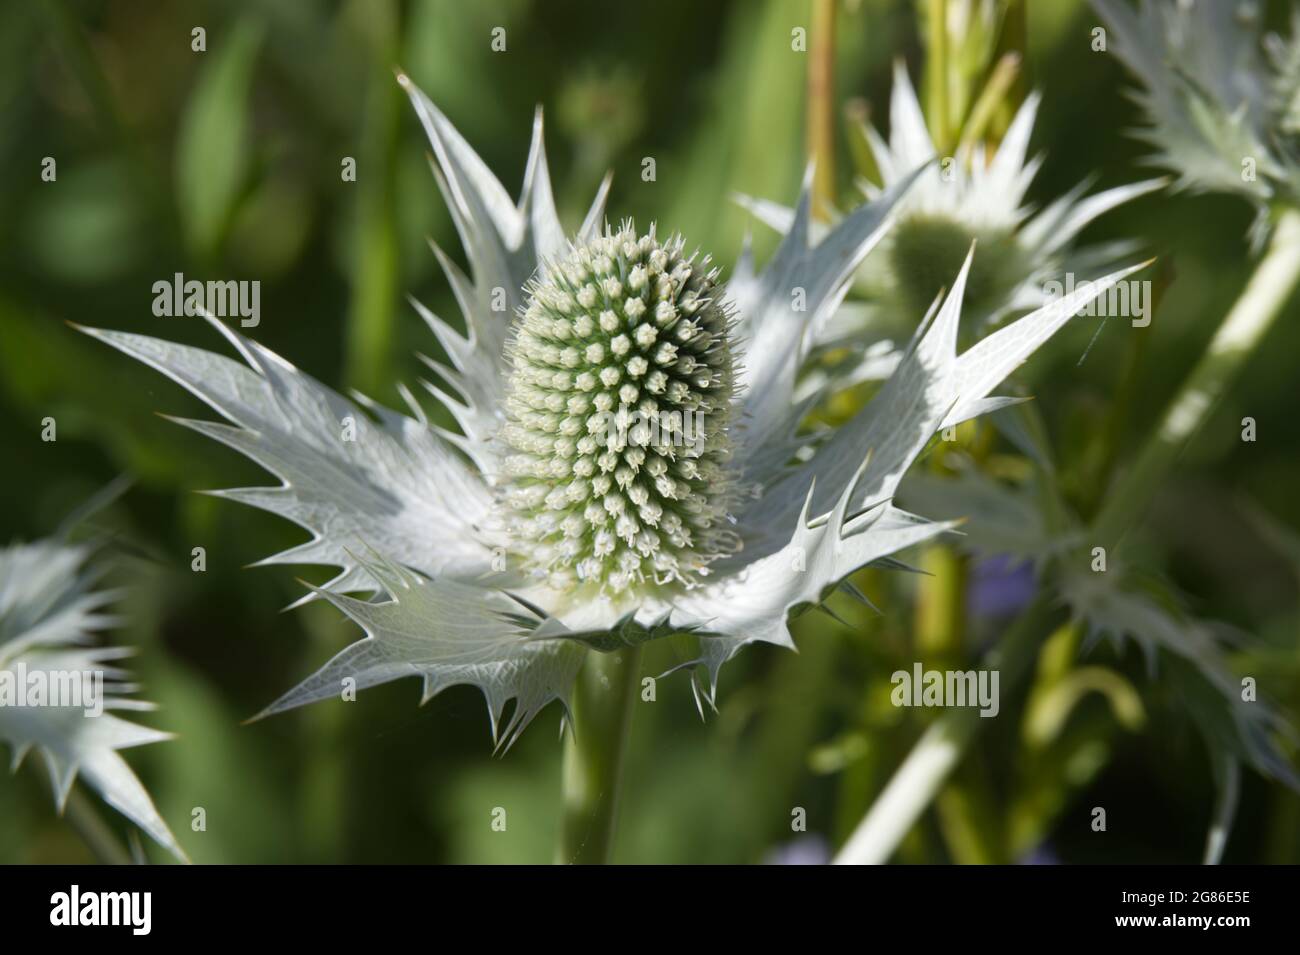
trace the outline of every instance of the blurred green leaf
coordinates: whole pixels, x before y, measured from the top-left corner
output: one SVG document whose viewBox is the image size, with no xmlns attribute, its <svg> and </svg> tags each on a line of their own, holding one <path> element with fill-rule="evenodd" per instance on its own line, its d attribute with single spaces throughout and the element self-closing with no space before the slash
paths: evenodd
<svg viewBox="0 0 1300 955">
<path fill-rule="evenodd" d="M 1057 739 L 1074 709 L 1088 693 L 1095 692 L 1105 698 L 1116 721 L 1131 732 L 1139 729 L 1144 721 L 1145 713 L 1139 695 L 1131 683 L 1120 674 L 1102 666 L 1084 666 L 1071 671 L 1046 692 L 1034 700 L 1034 704 L 1027 713 L 1023 726 L 1024 736 L 1031 745 L 1041 747 L 1050 745 Z"/>
<path fill-rule="evenodd" d="M 216 33 L 209 37 L 210 52 L 195 55 L 207 57 L 182 119 L 176 156 L 177 198 L 187 243 L 196 254 L 207 259 L 215 253 L 233 214 L 248 168 L 249 97 L 262 31 L 258 23 L 247 19 L 240 21 L 228 35 Z"/>
<path fill-rule="evenodd" d="M 46 184 L 37 194 L 39 200 L 31 214 L 28 236 L 30 254 L 40 268 L 64 282 L 90 285 L 114 277 L 135 263 L 144 248 L 140 208 L 133 204 L 129 188 L 130 178 L 122 163 L 108 160 L 78 164 L 61 163 L 57 183 Z"/>
<path fill-rule="evenodd" d="M 656 197 L 664 224 L 712 251 L 720 261 L 728 261 L 737 249 L 747 215 L 733 200 L 734 194 L 792 198 L 797 190 L 797 180 L 804 163 L 802 152 L 805 54 L 792 49 L 791 29 L 808 26 L 806 5 L 770 2 L 733 8 L 708 103 L 679 153 L 659 159 L 654 183 L 641 182 L 639 169 L 622 184 L 638 197 L 667 187 L 672 198 Z M 773 247 L 774 238 L 760 233 L 756 238 L 761 246 Z"/>
</svg>

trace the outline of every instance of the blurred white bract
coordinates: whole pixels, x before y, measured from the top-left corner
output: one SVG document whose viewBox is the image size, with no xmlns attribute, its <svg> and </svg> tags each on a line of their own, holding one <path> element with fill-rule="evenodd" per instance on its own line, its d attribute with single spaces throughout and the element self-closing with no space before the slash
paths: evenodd
<svg viewBox="0 0 1300 955">
<path fill-rule="evenodd" d="M 1077 249 L 1073 244 L 1079 233 L 1100 216 L 1165 184 L 1163 179 L 1146 180 L 1087 195 L 1086 180 L 1037 211 L 1025 203 L 1026 194 L 1044 158 L 1029 156 L 1029 144 L 1041 97 L 1034 93 L 1020 106 L 999 145 L 989 153 L 983 143 L 961 143 L 950 157 L 938 153 L 904 64 L 896 63 L 889 113 L 889 135 L 887 143 L 870 125 L 864 131 L 882 180 L 882 187 L 861 179 L 858 186 L 872 203 L 922 169 L 914 184 L 898 202 L 895 225 L 882 240 L 880 252 L 859 267 L 854 284 L 861 301 L 842 309 L 822 335 L 821 346 L 860 349 L 891 330 L 912 327 L 961 266 L 973 242 L 978 244 L 965 289 L 963 317 L 975 329 L 1045 305 L 1050 299 L 1049 282 L 1069 272 L 1077 283 L 1094 280 L 1137 250 L 1134 243 L 1123 241 Z M 745 197 L 741 202 L 765 223 L 782 232 L 790 227 L 794 211 L 776 204 Z M 849 372 L 849 381 L 873 379 L 895 367 L 879 350 L 868 353 L 869 362 Z"/>
<path fill-rule="evenodd" d="M 1143 85 L 1134 97 L 1144 109 L 1151 124 L 1138 133 L 1158 150 L 1151 162 L 1177 172 L 1176 186 L 1194 191 L 1228 192 L 1248 198 L 1263 210 L 1266 203 L 1279 199 L 1294 204 L 1300 196 L 1300 29 L 1300 11 L 1292 10 L 1291 37 L 1263 33 L 1261 5 L 1253 0 L 1143 0 L 1135 6 L 1125 0 L 1091 0 L 1108 29 L 1109 46 Z M 1267 221 L 1262 214 L 1255 230 L 1258 239 Z"/>
<path fill-rule="evenodd" d="M 267 709 L 272 712 L 340 695 L 347 680 L 362 688 L 413 674 L 423 679 L 425 701 L 452 684 L 474 684 L 484 691 L 498 744 L 507 745 L 548 701 L 567 701 L 584 655 L 676 634 L 689 635 L 704 695 L 712 700 L 720 667 L 748 642 L 792 645 L 786 617 L 798 605 L 817 603 L 850 573 L 948 529 L 889 503 L 900 478 L 938 430 L 1007 403 L 989 392 L 1086 303 L 1134 270 L 1125 270 L 1027 315 L 957 356 L 957 327 L 972 260 L 967 255 L 942 306 L 929 313 L 889 381 L 862 412 L 833 434 L 805 435 L 800 426 L 818 393 L 795 400 L 797 374 L 865 256 L 880 242 L 914 176 L 906 176 L 813 242 L 806 186 L 778 249 L 761 272 L 746 250 L 722 289 L 719 275 L 675 240 L 604 228 L 603 191 L 577 232 L 568 236 L 556 217 L 538 117 L 520 201 L 516 203 L 440 111 L 406 77 L 401 78 L 434 149 L 435 171 L 465 248 L 471 276 L 435 249 L 464 315 L 465 333 L 416 304 L 451 362 L 435 366 L 446 387 L 426 383 L 457 419 L 460 434 L 433 427 L 404 387 L 410 415 L 343 397 L 217 321 L 212 323 L 244 361 L 158 339 L 106 330 L 87 331 L 175 379 L 230 421 L 183 423 L 244 453 L 283 480 L 279 487 L 230 490 L 223 495 L 280 514 L 312 532 L 313 539 L 266 562 L 335 564 L 342 572 L 316 591 L 363 627 L 367 635 Z M 654 445 L 588 422 L 596 412 L 701 412 L 705 437 L 695 452 L 680 446 L 670 425 Z"/>
<path fill-rule="evenodd" d="M 44 760 L 61 811 L 78 775 L 108 803 L 179 858 L 185 857 L 143 786 L 118 751 L 171 738 L 171 734 L 140 726 L 114 715 L 111 711 L 152 710 L 153 705 L 130 697 L 131 688 L 117 662 L 131 652 L 127 648 L 91 646 L 94 632 L 113 625 L 115 618 L 103 611 L 118 595 L 112 591 L 95 589 L 96 576 L 83 568 L 90 554 L 88 547 L 51 540 L 0 548 L 0 737 L 11 749 L 13 771 L 34 748 Z M 66 691 L 85 688 L 95 674 L 98 698 L 73 701 Z"/>
</svg>

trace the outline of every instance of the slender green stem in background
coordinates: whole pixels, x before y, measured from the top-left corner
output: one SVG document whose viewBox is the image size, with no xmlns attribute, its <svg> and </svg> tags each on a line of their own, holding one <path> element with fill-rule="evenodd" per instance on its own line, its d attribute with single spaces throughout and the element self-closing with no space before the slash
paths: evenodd
<svg viewBox="0 0 1300 955">
<path fill-rule="evenodd" d="M 69 794 L 63 814 L 70 827 L 81 837 L 99 863 L 114 865 L 130 865 L 133 861 L 128 851 L 122 846 L 110 826 L 103 820 L 92 801 L 79 789 L 74 787 Z"/>
<path fill-rule="evenodd" d="M 808 69 L 808 90 L 806 135 L 808 156 L 815 164 L 813 187 L 813 212 L 821 220 L 827 220 L 835 206 L 835 119 L 834 96 L 835 20 L 836 0 L 813 0 L 813 8 Z"/>
<path fill-rule="evenodd" d="M 878 185 L 883 181 L 871 147 L 869 134 L 870 116 L 870 104 L 864 97 L 854 97 L 846 101 L 843 112 L 848 150 L 852 161 L 853 171 L 860 177 Z"/>
<path fill-rule="evenodd" d="M 963 651 L 967 605 L 966 590 L 969 574 L 969 559 L 948 544 L 932 544 L 923 549 L 919 565 L 926 575 L 919 578 L 915 619 L 917 657 L 930 669 L 957 669 L 964 666 Z M 942 834 L 954 861 L 965 864 L 995 862 L 997 849 L 996 827 L 989 825 L 991 813 L 982 778 L 972 773 L 957 773 L 940 793 L 936 805 Z M 936 471 L 941 456 L 935 455 Z"/>
<path fill-rule="evenodd" d="M 394 329 L 399 292 L 399 265 L 395 181 L 403 93 L 392 79 L 391 65 L 398 60 L 400 26 L 397 6 L 387 2 L 374 4 L 370 13 L 375 66 L 371 71 L 363 144 L 357 168 L 357 221 L 353 243 L 352 291 L 347 324 L 346 378 L 351 385 L 376 398 L 384 399 L 383 389 L 390 388 Z"/>
<path fill-rule="evenodd" d="M 1001 821 L 995 808 L 1000 804 L 991 797 L 986 765 L 973 760 L 957 767 L 951 779 L 938 794 L 935 804 L 941 831 L 953 862 L 964 865 L 998 864 L 1003 861 L 1004 851 Z"/>
<path fill-rule="evenodd" d="M 1003 137 L 1016 112 L 1028 95 L 1028 91 L 1027 0 L 1007 0 L 997 44 L 993 56 L 993 61 L 999 65 L 994 70 L 1001 68 L 1008 55 L 1015 56 L 1017 67 L 1011 76 L 1011 81 L 1007 91 L 990 120 L 987 131 L 989 139 L 995 142 Z M 991 75 L 989 83 L 995 82 Z"/>
<path fill-rule="evenodd" d="M 1006 856 L 1015 860 L 1041 843 L 1075 794 L 1086 787 L 1103 771 L 1121 729 L 1136 733 L 1146 720 L 1145 710 L 1136 689 L 1120 674 L 1103 666 L 1078 664 L 1084 633 L 1084 622 L 1071 619 L 1043 641 L 1033 683 L 1026 699 L 1020 729 L 1021 744 L 1016 760 L 1016 783 L 1011 787 L 1007 809 Z M 1077 703 L 1088 694 L 1098 694 L 1108 703 L 1108 711 L 1080 710 Z"/>
<path fill-rule="evenodd" d="M 1158 485 L 1192 436 L 1196 433 L 1275 320 L 1300 278 L 1300 211 L 1287 209 L 1280 215 L 1266 253 L 1188 379 L 1167 408 L 1154 435 L 1147 442 L 1135 465 L 1111 489 L 1094 525 L 1094 540 L 1108 547 L 1116 544 L 1155 495 Z"/>
<path fill-rule="evenodd" d="M 926 86 L 927 108 L 925 112 L 931 128 L 931 134 L 939 155 L 944 156 L 951 149 L 949 95 L 947 12 L 946 0 L 927 0 L 928 44 L 926 59 Z"/>
<path fill-rule="evenodd" d="M 1130 335 L 1125 357 L 1119 372 L 1101 438 L 1101 448 L 1094 477 L 1088 481 L 1093 486 L 1080 511 L 1090 523 L 1095 521 L 1108 487 L 1119 467 L 1122 441 L 1132 418 L 1150 349 L 1151 334 L 1149 329 L 1139 329 Z M 1168 259 L 1161 259 L 1156 267 L 1150 299 L 1150 315 L 1158 315 L 1165 296 L 1173 280 L 1173 268 Z"/>
<path fill-rule="evenodd" d="M 1240 790 L 1240 763 L 1232 756 L 1219 752 L 1213 752 L 1212 760 L 1216 782 L 1217 795 L 1203 857 L 1204 865 L 1218 865 L 1221 861 L 1237 810 Z"/>
<path fill-rule="evenodd" d="M 312 861 L 324 864 L 347 857 L 346 807 L 348 782 L 347 749 L 342 743 L 348 727 L 348 706 L 335 704 L 309 708 L 303 715 L 307 728 L 303 744 L 304 756 L 298 818 L 304 846 L 311 854 Z"/>
<path fill-rule="evenodd" d="M 1288 208 L 1280 215 L 1268 249 L 1202 357 L 1169 406 L 1156 432 L 1131 470 L 1109 494 L 1094 525 L 1092 539 L 1110 546 L 1117 541 L 1150 501 L 1161 479 L 1262 339 L 1300 279 L 1300 212 Z M 886 861 L 932 799 L 981 727 L 977 710 L 966 708 L 949 710 L 922 736 L 836 859 L 841 863 L 876 863 Z M 1013 626 L 997 649 L 998 662 L 988 664 L 1001 669 L 1000 692 L 1004 700 L 1035 656 L 1050 613 L 1046 597 L 1040 596 Z"/>
<path fill-rule="evenodd" d="M 969 149 L 984 138 L 989 131 L 995 117 L 1004 106 L 1019 74 L 1022 59 L 1019 53 L 1012 51 L 1002 56 L 996 64 L 986 84 L 973 105 L 960 138 L 959 149 Z"/>
<path fill-rule="evenodd" d="M 835 864 L 878 864 L 887 861 L 961 759 L 969 743 L 977 735 L 986 719 L 973 707 L 949 708 L 926 730 L 835 859 Z M 1030 668 L 1038 648 L 1041 630 L 1054 616 L 1051 600 L 1039 595 L 985 661 L 985 667 L 999 672 L 999 697 L 1006 700 L 1009 691 Z"/>
<path fill-rule="evenodd" d="M 563 822 L 557 862 L 572 864 L 606 864 L 610 859 L 613 845 L 624 752 L 639 684 L 641 650 L 637 646 L 610 653 L 590 652 L 579 675 L 573 699 L 571 733 L 566 736 L 563 760 Z"/>
<path fill-rule="evenodd" d="M 920 568 L 927 575 L 919 579 L 915 619 L 916 633 L 916 648 L 929 664 L 947 666 L 957 664 L 961 654 L 966 605 L 965 598 L 968 570 L 966 560 L 952 548 L 944 545 L 930 545 L 921 553 Z"/>
</svg>

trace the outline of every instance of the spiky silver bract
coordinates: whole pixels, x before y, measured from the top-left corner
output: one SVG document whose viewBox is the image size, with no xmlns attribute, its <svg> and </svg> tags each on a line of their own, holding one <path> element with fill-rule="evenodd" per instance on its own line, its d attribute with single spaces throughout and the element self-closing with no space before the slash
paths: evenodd
<svg viewBox="0 0 1300 955">
<path fill-rule="evenodd" d="M 896 367 L 901 350 L 873 351 L 868 348 L 901 329 L 912 329 L 938 293 L 949 286 L 974 242 L 978 245 L 963 303 L 964 319 L 976 329 L 1043 306 L 1053 297 L 1048 283 L 1068 272 L 1076 283 L 1101 277 L 1134 253 L 1134 246 L 1124 241 L 1077 249 L 1074 242 L 1085 227 L 1111 210 L 1162 187 L 1164 180 L 1154 179 L 1119 186 L 1086 196 L 1086 181 L 1037 211 L 1026 203 L 1027 193 L 1044 159 L 1028 152 L 1041 97 L 1032 93 L 1018 109 L 1000 143 L 991 151 L 981 143 L 963 143 L 948 157 L 939 154 L 904 63 L 897 62 L 894 71 L 887 140 L 870 126 L 863 128 L 883 184 L 859 183 L 869 202 L 922 170 L 897 207 L 894 226 L 882 241 L 880 254 L 867 259 L 856 273 L 854 287 L 859 299 L 840 311 L 816 342 L 824 350 L 848 348 L 866 355 L 840 370 L 845 385 L 885 377 Z M 782 232 L 790 226 L 792 210 L 767 201 L 743 197 L 740 201 L 764 222 Z"/>
<path fill-rule="evenodd" d="M 898 202 L 915 180 L 915 172 L 814 237 L 808 181 L 775 253 L 760 272 L 747 245 L 721 293 L 712 269 L 682 258 L 683 245 L 632 234 L 631 226 L 604 233 L 603 189 L 581 227 L 568 239 L 555 211 L 537 117 L 522 196 L 517 204 L 433 103 L 405 77 L 400 78 L 434 148 L 434 169 L 467 252 L 470 276 L 435 248 L 465 318 L 465 334 L 417 303 L 450 363 L 430 362 L 447 386 L 425 383 L 457 420 L 459 434 L 433 427 L 408 391 L 409 417 L 362 400 L 365 410 L 213 319 L 244 363 L 149 337 L 102 330 L 87 331 L 174 378 L 232 422 L 184 422 L 248 455 L 282 479 L 281 487 L 229 490 L 225 495 L 283 515 L 311 531 L 313 539 L 270 562 L 318 562 L 342 567 L 340 575 L 312 593 L 336 604 L 367 633 L 266 712 L 337 696 L 348 679 L 359 688 L 414 674 L 424 681 L 424 700 L 459 682 L 482 688 L 499 742 L 507 746 L 548 701 L 567 701 L 585 654 L 683 633 L 694 642 L 706 697 L 715 693 L 719 668 L 748 642 L 792 645 L 786 618 L 795 606 L 818 602 L 850 573 L 951 528 L 901 510 L 889 503 L 903 473 L 940 428 L 1008 403 L 989 392 L 1082 307 L 1134 270 L 1116 272 L 1002 328 L 958 356 L 957 326 L 971 261 L 968 255 L 943 305 L 924 323 L 876 400 L 830 437 L 801 429 L 814 396 L 799 396 L 799 371 L 843 299 L 854 271 L 887 233 Z M 576 376 L 610 373 L 599 394 L 650 378 L 652 367 L 673 369 L 656 404 L 708 406 L 705 450 L 699 459 L 678 455 L 654 476 L 649 453 L 633 472 L 627 446 L 578 454 L 581 434 L 559 435 L 591 415 L 569 410 L 569 399 L 585 394 Z M 708 519 L 707 533 L 673 542 L 660 521 L 655 540 L 613 520 L 617 552 L 598 554 L 594 488 L 571 483 L 610 475 L 611 508 L 642 518 L 639 483 L 672 468 L 673 488 L 645 501 L 687 503 Z M 512 523 L 538 519 L 538 501 L 510 502 L 531 481 L 560 507 L 556 551 L 530 556 Z M 648 269 L 657 248 L 664 255 L 642 315 L 627 316 L 636 266 Z M 633 553 L 656 572 L 625 577 L 615 553 Z M 578 458 L 593 457 L 591 478 L 559 473 Z M 653 343 L 645 320 L 669 298 L 678 315 L 655 319 Z M 692 333 L 671 352 L 659 350 L 679 325 Z M 597 556 L 602 559 L 583 586 L 575 568 Z M 578 544 L 567 556 L 564 521 L 572 516 Z M 634 356 L 631 340 L 642 326 L 648 343 Z M 712 537 L 721 515 L 734 538 Z M 516 703 L 503 734 L 498 725 L 510 700 Z M 341 440 L 342 420 L 352 421 L 351 440 Z M 646 360 L 644 376 L 632 374 L 637 356 Z M 619 335 L 630 338 L 626 352 L 615 351 Z"/>
<path fill-rule="evenodd" d="M 661 244 L 653 231 L 640 236 L 628 224 L 579 246 L 530 285 L 529 299 L 507 351 L 512 364 L 502 437 L 511 449 L 503 464 L 510 482 L 504 495 L 514 515 L 508 531 L 531 574 L 563 592 L 582 586 L 621 593 L 638 584 L 692 584 L 707 572 L 708 564 L 736 547 L 736 537 L 725 526 L 732 489 L 725 470 L 729 454 L 728 424 L 734 388 L 729 316 L 709 257 L 687 256 L 680 236 Z"/>
<path fill-rule="evenodd" d="M 955 545 L 977 560 L 994 555 L 1034 566 L 1039 587 L 1049 589 L 1070 612 L 1085 636 L 1081 649 L 1086 653 L 1105 638 L 1121 653 L 1127 644 L 1137 647 L 1145 658 L 1149 674 L 1159 673 L 1171 699 L 1186 708 L 1203 733 L 1213 756 L 1227 755 L 1245 761 L 1265 775 L 1300 789 L 1300 777 L 1290 765 L 1283 743 L 1294 735 L 1271 704 L 1263 699 L 1244 699 L 1232 657 L 1253 645 L 1255 639 L 1219 624 L 1198 619 L 1185 611 L 1186 599 L 1166 584 L 1138 574 L 1116 553 L 1104 574 L 1091 569 L 1096 534 L 1054 485 L 1059 464 L 1025 408 L 1008 409 L 990 417 L 994 426 L 1037 465 L 1022 484 L 993 479 L 966 461 L 944 476 L 918 469 L 906 476 L 898 495 L 906 505 L 942 517 L 969 516 Z"/>
<path fill-rule="evenodd" d="M 1239 0 L 1142 0 L 1135 6 L 1125 0 L 1091 0 L 1108 29 L 1108 45 L 1142 84 L 1135 96 L 1151 123 L 1138 134 L 1158 150 L 1150 161 L 1177 173 L 1177 186 L 1188 190 L 1224 192 L 1245 197 L 1260 206 L 1280 195 L 1293 203 L 1300 194 L 1300 156 L 1295 141 L 1300 93 L 1300 12 L 1293 12 L 1289 38 L 1263 33 L 1261 4 Z"/>
<path fill-rule="evenodd" d="M 147 711 L 153 705 L 131 697 L 127 674 L 118 664 L 131 651 L 118 647 L 90 645 L 93 633 L 115 624 L 117 618 L 104 611 L 120 594 L 96 586 L 98 574 L 84 569 L 91 554 L 89 547 L 53 539 L 0 548 L 0 682 L 15 687 L 20 680 L 35 677 L 50 686 L 98 673 L 103 678 L 103 712 L 95 716 L 76 706 L 7 700 L 0 704 L 0 739 L 12 750 L 11 767 L 15 771 L 34 748 L 45 763 L 60 812 L 78 775 L 99 793 L 106 802 L 180 859 L 186 858 L 143 786 L 118 751 L 171 738 L 170 734 L 124 720 L 112 711 Z"/>
</svg>

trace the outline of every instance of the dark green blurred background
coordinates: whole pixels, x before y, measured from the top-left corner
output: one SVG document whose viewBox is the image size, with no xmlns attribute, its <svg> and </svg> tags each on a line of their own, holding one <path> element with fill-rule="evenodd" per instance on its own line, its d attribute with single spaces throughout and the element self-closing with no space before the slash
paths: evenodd
<svg viewBox="0 0 1300 955">
<path fill-rule="evenodd" d="M 404 300 L 410 292 L 447 316 L 456 312 L 424 236 L 461 256 L 454 230 L 425 160 L 426 143 L 392 75 L 398 64 L 433 98 L 513 192 L 522 177 L 534 107 L 543 106 L 560 217 L 575 227 L 607 168 L 615 172 L 608 214 L 658 220 L 729 264 L 752 226 L 761 258 L 773 240 L 729 199 L 737 191 L 792 203 L 804 163 L 804 57 L 790 50 L 790 30 L 811 20 L 805 1 L 628 4 L 560 2 L 2 2 L 0 42 L 0 539 L 36 539 L 116 474 L 133 475 L 136 486 L 95 525 L 113 536 L 129 624 L 112 639 L 139 647 L 135 669 L 160 711 L 146 719 L 181 738 L 127 754 L 194 861 L 549 861 L 559 818 L 559 709 L 551 706 L 505 758 L 493 758 L 485 708 L 476 690 L 455 688 L 421 709 L 414 680 L 244 727 L 242 722 L 357 635 L 328 605 L 280 612 L 303 592 L 291 569 L 244 566 L 303 539 L 303 532 L 271 516 L 193 492 L 272 481 L 237 455 L 154 415 L 211 416 L 168 380 L 68 328 L 65 321 L 130 330 L 220 349 L 218 337 L 193 319 L 153 317 L 151 284 L 172 277 L 260 279 L 262 322 L 252 335 L 316 377 L 397 404 L 396 381 L 414 382 L 435 341 Z M 924 723 L 888 705 L 888 675 L 909 652 L 913 582 L 879 575 L 864 581 L 884 615 L 801 619 L 800 653 L 750 648 L 723 672 L 718 713 L 701 722 L 684 675 L 660 681 L 658 702 L 637 709 L 617 859 L 656 862 L 726 862 L 822 856 L 850 830 Z M 1271 549 L 1242 511 L 1247 500 L 1291 528 L 1300 525 L 1296 360 L 1300 315 L 1295 303 L 1170 480 L 1144 530 L 1142 555 L 1189 596 L 1192 609 L 1261 637 L 1291 689 L 1290 714 L 1300 699 L 1296 566 Z M 1040 859 L 1196 862 L 1214 797 L 1203 743 L 1134 656 L 1098 655 L 1140 688 L 1149 718 L 1140 732 L 1102 733 L 1081 787 L 1068 787 Z M 1156 195 L 1105 218 L 1087 238 L 1138 237 L 1174 269 L 1125 450 L 1135 449 L 1249 274 L 1248 208 L 1238 200 Z M 1088 49 L 1091 12 L 1065 0 L 1030 4 L 1028 78 L 1046 95 L 1033 145 L 1048 156 L 1030 197 L 1041 203 L 1092 175 L 1102 187 L 1144 178 L 1125 75 Z M 1125 333 L 1116 323 L 1078 365 L 1098 320 L 1079 318 L 1025 368 L 1067 475 L 1086 474 L 1091 437 L 1116 386 Z M 911 3 L 864 0 L 840 8 L 836 96 L 864 98 L 883 123 L 893 58 L 904 57 L 919 76 L 919 42 Z M 0 781 L 0 861 L 81 861 L 89 853 L 55 814 L 35 763 Z M 1249 773 L 1227 861 L 1300 861 L 1297 798 Z M 1001 800 L 1016 790 L 1017 720 L 1002 719 L 974 757 Z M 940 861 L 950 857 L 930 816 L 901 858 Z M 1087 827 L 1090 806 L 1108 806 L 1111 831 L 1100 837 Z M 1105 702 L 1087 699 L 1078 718 L 1106 721 Z M 645 672 L 658 673 L 676 661 L 652 647 Z M 1258 420 L 1259 441 L 1239 441 L 1241 416 Z M 789 830 L 794 806 L 807 808 L 809 834 Z M 207 573 L 189 571 L 193 546 L 208 550 Z M 57 419 L 57 443 L 39 440 L 43 417 Z M 207 832 L 189 831 L 194 806 L 207 809 Z M 356 157 L 358 181 L 340 181 L 342 158 Z M 190 51 L 193 27 L 207 29 L 207 53 Z M 489 49 L 494 26 L 506 27 L 507 52 Z M 57 182 L 39 180 L 45 156 L 57 159 Z M 657 182 L 640 180 L 644 156 L 656 158 Z M 496 806 L 508 810 L 507 832 L 489 827 Z"/>
</svg>

